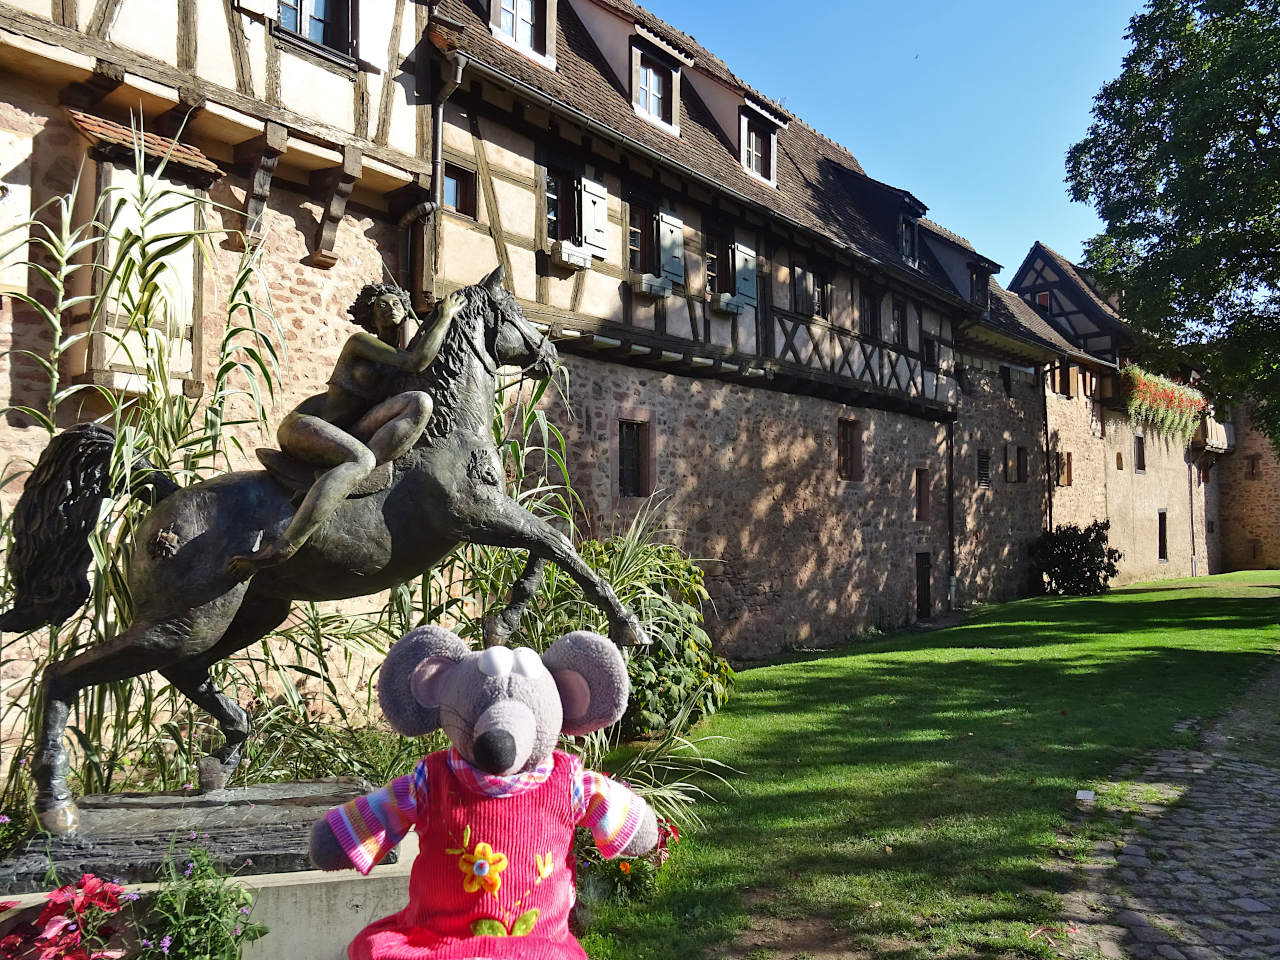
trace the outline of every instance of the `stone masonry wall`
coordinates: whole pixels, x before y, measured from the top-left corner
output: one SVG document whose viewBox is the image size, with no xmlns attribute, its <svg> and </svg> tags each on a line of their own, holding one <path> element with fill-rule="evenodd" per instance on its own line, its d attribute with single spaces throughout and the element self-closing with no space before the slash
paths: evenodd
<svg viewBox="0 0 1280 960">
<path fill-rule="evenodd" d="M 1085 525 L 1096 519 L 1111 519 L 1110 543 L 1124 553 L 1114 585 L 1146 580 L 1216 573 L 1217 533 L 1207 535 L 1206 505 L 1216 509 L 1218 472 L 1212 470 L 1208 484 L 1199 484 L 1189 457 L 1195 457 L 1180 440 L 1167 438 L 1149 428 L 1135 428 L 1122 413 L 1105 409 L 1075 388 L 1070 399 L 1047 389 L 1050 453 L 1072 453 L 1071 486 L 1055 484 L 1052 491 L 1052 520 L 1055 525 L 1070 523 Z M 1158 553 L 1159 511 L 1166 512 L 1168 560 L 1160 561 Z M 1145 471 L 1137 471 L 1135 461 L 1135 435 L 1145 436 Z"/>
<path fill-rule="evenodd" d="M 708 380 L 687 378 L 568 356 L 569 388 L 564 400 L 551 403 L 550 414 L 566 431 L 574 482 L 587 507 L 594 535 L 604 535 L 629 520 L 644 501 L 617 495 L 618 419 L 650 423 L 654 490 L 663 527 L 677 531 L 680 546 L 705 562 L 715 609 L 707 610 L 709 630 L 723 651 L 745 657 L 762 657 L 791 645 L 836 642 L 871 627 L 890 628 L 915 620 L 915 553 L 930 553 L 933 610 L 945 610 L 947 573 L 944 429 L 937 424 L 894 413 L 846 407 L 832 402 Z M 837 420 L 855 418 L 864 432 L 865 480 L 843 481 L 837 478 Z M 930 520 L 914 520 L 914 479 L 917 468 L 931 471 Z"/>
<path fill-rule="evenodd" d="M 1233 415 L 1236 443 L 1234 452 L 1220 458 L 1213 472 L 1220 485 L 1222 501 L 1220 525 L 1224 570 L 1280 568 L 1280 463 L 1269 440 L 1251 425 L 1247 408 L 1239 407 Z"/>
<path fill-rule="evenodd" d="M 953 433 L 955 480 L 955 514 L 957 601 L 962 605 L 1011 599 L 1039 589 L 1032 582 L 1027 548 L 1044 529 L 1047 500 L 1043 402 L 1036 375 L 1013 371 L 1010 378 L 1011 395 L 1006 393 L 997 367 L 985 370 L 969 362 Z M 989 487 L 980 486 L 978 471 L 979 450 L 990 454 Z M 1026 480 L 1018 481 L 1017 448 L 1027 450 Z"/>
</svg>

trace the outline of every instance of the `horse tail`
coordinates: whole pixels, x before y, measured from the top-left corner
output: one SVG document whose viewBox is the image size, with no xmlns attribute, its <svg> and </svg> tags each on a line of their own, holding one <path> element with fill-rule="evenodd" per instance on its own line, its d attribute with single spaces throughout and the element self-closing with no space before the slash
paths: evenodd
<svg viewBox="0 0 1280 960">
<path fill-rule="evenodd" d="M 13 516 L 13 542 L 6 562 L 17 592 L 12 609 L 0 615 L 0 632 L 25 632 L 47 624 L 63 624 L 90 596 L 88 570 L 92 557 L 89 536 L 98 521 L 100 506 L 106 496 L 119 493 L 120 481 L 112 482 L 111 465 L 116 434 L 103 425 L 88 423 L 74 426 L 55 436 L 41 454 L 16 505 Z M 149 494 L 157 503 L 180 488 L 175 482 L 141 455 L 133 463 L 129 493 L 136 495 Z"/>
</svg>

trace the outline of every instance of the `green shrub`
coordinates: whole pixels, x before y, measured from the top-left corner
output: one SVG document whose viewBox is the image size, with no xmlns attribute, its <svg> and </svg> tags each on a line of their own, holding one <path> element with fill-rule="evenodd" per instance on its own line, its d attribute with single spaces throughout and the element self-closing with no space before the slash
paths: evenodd
<svg viewBox="0 0 1280 960">
<path fill-rule="evenodd" d="M 1046 531 L 1031 545 L 1031 556 L 1037 570 L 1044 576 L 1046 592 L 1070 595 L 1097 595 L 1109 589 L 1109 582 L 1118 572 L 1117 562 L 1124 556 L 1120 551 L 1109 546 L 1109 521 L 1095 521 L 1083 528 L 1075 524 L 1061 524 L 1053 532 Z"/>
</svg>

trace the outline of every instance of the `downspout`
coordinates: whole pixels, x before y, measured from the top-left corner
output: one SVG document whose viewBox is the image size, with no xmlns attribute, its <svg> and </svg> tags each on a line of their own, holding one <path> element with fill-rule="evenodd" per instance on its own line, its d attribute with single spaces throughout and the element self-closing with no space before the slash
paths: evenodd
<svg viewBox="0 0 1280 960">
<path fill-rule="evenodd" d="M 946 429 L 947 470 L 947 487 L 948 499 L 947 503 L 948 541 L 948 611 L 955 611 L 957 599 L 956 550 L 955 513 L 953 421 L 948 421 Z"/>
<path fill-rule="evenodd" d="M 1045 477 L 1047 485 L 1047 531 L 1053 533 L 1053 497 L 1054 481 L 1051 454 L 1047 396 L 1048 392 L 1048 379 L 1044 367 L 1039 370 L 1040 384 L 1040 394 L 1042 401 L 1044 432 L 1044 449 L 1046 458 L 1045 471 Z"/>
</svg>

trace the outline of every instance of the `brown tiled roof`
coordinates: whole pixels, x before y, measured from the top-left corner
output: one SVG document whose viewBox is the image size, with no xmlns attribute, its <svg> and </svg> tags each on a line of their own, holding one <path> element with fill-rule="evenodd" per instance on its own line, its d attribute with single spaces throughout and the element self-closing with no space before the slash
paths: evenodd
<svg viewBox="0 0 1280 960">
<path fill-rule="evenodd" d="M 941 237 L 965 249 L 976 253 L 975 249 L 967 239 L 949 230 L 937 223 L 927 218 L 922 218 L 918 219 L 920 224 Z"/>
<path fill-rule="evenodd" d="M 1063 355 L 1085 360 L 1096 361 L 1090 355 L 1067 342 L 1036 309 L 1014 293 L 1006 290 L 993 278 L 989 283 L 990 303 L 989 319 L 990 325 L 1024 339 L 1031 339 Z"/>
<path fill-rule="evenodd" d="M 869 179 L 851 153 L 799 120 L 790 121 L 777 139 L 777 189 L 751 176 L 743 169 L 735 150 L 690 83 L 681 84 L 680 136 L 676 138 L 636 115 L 628 91 L 622 87 L 569 2 L 559 2 L 554 73 L 494 39 L 489 29 L 484 0 L 443 0 L 440 12 L 461 25 L 460 30 L 432 36 L 438 47 L 458 47 L 466 54 L 684 167 L 693 170 L 758 204 L 874 261 L 896 267 L 953 299 L 960 296 L 931 255 L 921 257 L 919 268 L 905 263 L 895 243 L 896 217 L 891 226 L 877 220 L 861 197 L 870 185 L 885 186 Z M 703 66 L 720 63 L 727 77 L 732 77 L 725 66 L 694 41 L 627 0 L 594 0 L 637 19 L 649 29 L 687 51 Z"/>
<path fill-rule="evenodd" d="M 1061 272 L 1076 282 L 1098 309 L 1115 321 L 1123 323 L 1123 319 L 1115 308 L 1102 294 L 1090 274 L 1040 241 L 1036 241 L 1036 246 L 1040 247 L 1049 258 L 1053 260 Z"/>
<path fill-rule="evenodd" d="M 83 135 L 96 144 L 124 148 L 132 152 L 140 141 L 144 153 L 150 157 L 159 159 L 168 158 L 168 163 L 198 171 L 216 177 L 221 176 L 221 170 L 199 150 L 193 146 L 143 130 L 136 131 L 125 125 L 70 107 L 63 107 L 72 123 Z"/>
</svg>

